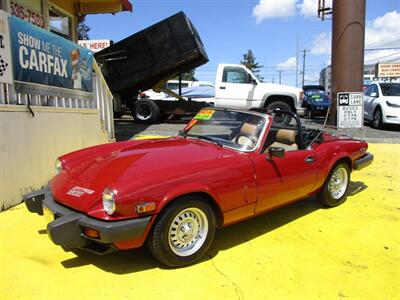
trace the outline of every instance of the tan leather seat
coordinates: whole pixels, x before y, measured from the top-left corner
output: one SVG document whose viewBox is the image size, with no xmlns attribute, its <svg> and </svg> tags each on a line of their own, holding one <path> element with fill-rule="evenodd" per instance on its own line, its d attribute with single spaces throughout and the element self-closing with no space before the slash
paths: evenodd
<svg viewBox="0 0 400 300">
<path fill-rule="evenodd" d="M 298 150 L 298 147 L 296 143 L 296 137 L 297 133 L 295 130 L 285 129 L 279 129 L 277 132 L 275 142 L 268 147 L 281 147 L 285 149 L 285 151 L 289 151 Z"/>
<path fill-rule="evenodd" d="M 237 140 L 236 138 L 236 142 L 240 145 L 245 146 L 250 149 L 255 147 L 257 143 L 258 138 L 257 134 L 259 129 L 257 125 L 256 124 L 244 123 L 241 128 Z"/>
</svg>

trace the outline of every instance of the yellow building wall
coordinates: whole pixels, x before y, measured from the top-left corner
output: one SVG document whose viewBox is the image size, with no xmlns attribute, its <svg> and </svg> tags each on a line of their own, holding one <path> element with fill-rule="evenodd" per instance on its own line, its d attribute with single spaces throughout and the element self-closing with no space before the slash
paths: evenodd
<svg viewBox="0 0 400 300">
<path fill-rule="evenodd" d="M 25 106 L 0 105 L 0 211 L 21 203 L 23 195 L 32 191 L 39 189 L 46 184 L 51 177 L 55 175 L 54 162 L 57 157 L 68 152 L 98 144 L 108 143 L 108 134 L 102 130 L 99 120 L 98 110 L 86 110 L 59 108 L 39 107 L 31 106 L 35 114 L 35 118 L 31 116 Z"/>
<path fill-rule="evenodd" d="M 37 12 L 42 13 L 42 1 L 34 0 L 19 0 L 15 1 L 17 2 L 24 6 L 28 7 Z"/>
<path fill-rule="evenodd" d="M 53 1 L 49 1 L 49 7 L 52 3 L 56 5 L 67 12 L 75 17 L 76 17 L 75 8 L 75 1 L 54 0 Z"/>
</svg>

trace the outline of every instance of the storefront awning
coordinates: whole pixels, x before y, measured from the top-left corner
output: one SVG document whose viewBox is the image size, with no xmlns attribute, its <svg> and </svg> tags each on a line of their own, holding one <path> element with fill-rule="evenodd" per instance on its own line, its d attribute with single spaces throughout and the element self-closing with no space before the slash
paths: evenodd
<svg viewBox="0 0 400 300">
<path fill-rule="evenodd" d="M 124 11 L 128 11 L 132 12 L 133 8 L 132 4 L 127 0 L 78 0 L 78 13 L 83 14 L 109 13 L 115 13 Z"/>
</svg>

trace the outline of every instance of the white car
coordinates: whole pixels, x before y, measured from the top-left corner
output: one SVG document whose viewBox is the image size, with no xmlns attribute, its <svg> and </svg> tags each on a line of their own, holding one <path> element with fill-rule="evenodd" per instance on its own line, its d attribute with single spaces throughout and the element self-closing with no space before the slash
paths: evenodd
<svg viewBox="0 0 400 300">
<path fill-rule="evenodd" d="M 169 98 L 170 96 L 162 92 L 158 93 L 154 91 L 150 89 L 140 93 L 139 97 L 142 98 L 148 98 L 154 100 L 162 100 L 166 98 Z M 192 81 L 182 80 L 181 83 L 181 87 L 183 88 L 192 87 L 205 86 L 214 87 L 213 83 L 204 81 Z M 165 88 L 171 90 L 175 90 L 176 92 L 179 88 L 179 80 L 168 80 L 166 84 Z"/>
<path fill-rule="evenodd" d="M 400 83 L 390 82 L 386 82 L 382 83 L 374 82 L 365 90 L 364 95 L 364 119 L 371 122 L 371 126 L 374 128 L 381 128 L 385 124 L 400 124 Z"/>
</svg>

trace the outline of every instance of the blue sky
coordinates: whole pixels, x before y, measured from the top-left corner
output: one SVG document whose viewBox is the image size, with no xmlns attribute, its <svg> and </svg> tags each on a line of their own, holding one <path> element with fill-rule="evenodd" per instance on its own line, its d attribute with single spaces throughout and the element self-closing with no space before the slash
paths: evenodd
<svg viewBox="0 0 400 300">
<path fill-rule="evenodd" d="M 317 18 L 317 0 L 135 0 L 131 0 L 134 7 L 133 13 L 126 12 L 113 15 L 109 14 L 87 16 L 87 24 L 92 28 L 89 33 L 90 39 L 111 39 L 116 42 L 171 15 L 183 10 L 197 28 L 204 44 L 210 60 L 208 64 L 196 69 L 196 76 L 199 80 L 214 81 L 218 63 L 239 63 L 243 55 L 248 49 L 252 49 L 258 62 L 265 66 L 261 73 L 267 82 L 278 81 L 278 70 L 282 72 L 282 83 L 296 86 L 296 41 L 298 36 L 299 50 L 306 49 L 311 50 L 306 56 L 306 83 L 317 82 L 319 75 L 319 71 L 330 63 L 330 43 L 331 21 L 327 20 L 323 22 Z M 389 47 L 400 48 L 400 0 L 367 0 L 366 23 L 366 48 Z M 365 53 L 365 62 L 371 63 L 387 61 L 400 60 L 400 49 L 378 51 L 369 51 Z M 302 66 L 302 56 L 299 52 L 299 71 Z M 299 81 L 301 85 L 301 75 L 298 74 Z"/>
</svg>

